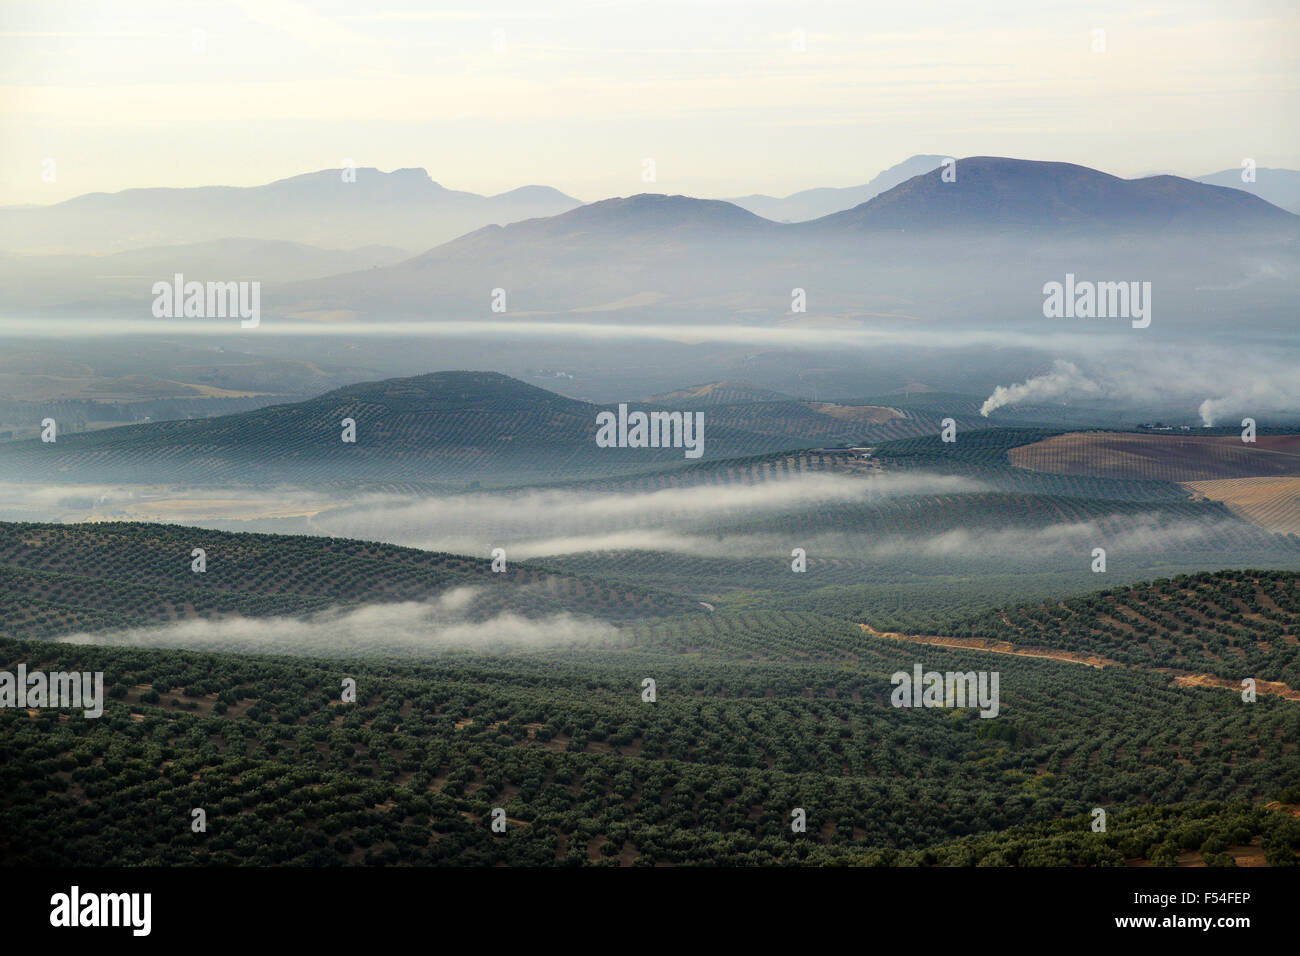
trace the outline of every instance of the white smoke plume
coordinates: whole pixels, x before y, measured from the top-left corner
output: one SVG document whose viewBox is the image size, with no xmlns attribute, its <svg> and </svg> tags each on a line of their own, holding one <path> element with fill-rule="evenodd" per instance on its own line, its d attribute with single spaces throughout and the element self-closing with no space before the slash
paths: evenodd
<svg viewBox="0 0 1300 956">
<path fill-rule="evenodd" d="M 1051 371 L 1043 375 L 1031 378 L 1022 383 L 996 387 L 993 393 L 982 405 L 980 414 L 987 418 L 991 412 L 1003 406 L 1031 401 L 1056 399 L 1068 395 L 1097 395 L 1103 392 L 1102 386 L 1083 374 L 1074 363 L 1058 359 L 1053 362 Z"/>
<path fill-rule="evenodd" d="M 1026 402 L 1094 398 L 1123 404 L 1134 411 L 1156 405 L 1166 409 L 1184 406 L 1186 415 L 1198 414 L 1203 425 L 1213 426 L 1229 415 L 1300 417 L 1300 371 L 1288 356 L 1261 349 L 1211 350 L 1164 345 L 1159 349 L 1135 346 L 1127 351 L 1111 350 L 1083 367 L 1065 359 L 1055 359 L 1050 371 L 1021 383 L 996 387 L 980 410 L 985 418 L 997 409 Z"/>
<path fill-rule="evenodd" d="M 1300 417 L 1300 371 L 1293 369 L 1290 376 L 1252 378 L 1244 382 L 1234 383 L 1215 397 L 1205 399 L 1199 406 L 1198 412 L 1204 425 L 1208 427 L 1215 425 L 1228 416 L 1256 416 L 1271 413 L 1280 413 Z"/>
</svg>

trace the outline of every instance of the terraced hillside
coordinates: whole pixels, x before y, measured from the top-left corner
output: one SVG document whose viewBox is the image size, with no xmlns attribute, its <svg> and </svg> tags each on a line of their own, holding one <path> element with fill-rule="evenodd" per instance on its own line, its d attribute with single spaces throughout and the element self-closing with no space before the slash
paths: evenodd
<svg viewBox="0 0 1300 956">
<path fill-rule="evenodd" d="M 712 520 L 693 529 L 680 550 L 598 550 L 548 556 L 543 561 L 556 568 L 674 590 L 712 601 L 731 592 L 761 589 L 792 599 L 814 590 L 912 582 L 962 573 L 1039 575 L 1075 573 L 1070 590 L 1093 590 L 1100 579 L 1089 571 L 1093 546 L 1113 543 L 1110 572 L 1130 579 L 1146 570 L 1201 567 L 1207 562 L 1289 564 L 1300 559 L 1300 539 L 1268 533 L 1241 520 L 1216 503 L 1107 501 L 1098 499 L 985 492 L 948 495 L 925 495 L 868 503 L 825 503 L 760 517 Z M 791 573 L 791 550 L 797 546 L 805 549 L 807 573 Z"/>
<path fill-rule="evenodd" d="M 553 649 L 501 658 L 460 654 L 432 661 L 296 659 L 0 640 L 0 668 L 103 670 L 110 704 L 98 721 L 55 710 L 0 710 L 0 861 L 5 863 L 516 864 L 985 864 L 1170 862 L 1189 852 L 1219 866 L 1250 850 L 1256 863 L 1294 864 L 1300 830 L 1267 807 L 1300 785 L 1300 706 L 1270 696 L 1244 705 L 1236 695 L 1176 684 L 1167 674 L 1132 668 L 1089 669 L 1050 660 L 998 658 L 1002 709 L 993 721 L 968 710 L 900 710 L 890 705 L 890 674 L 920 664 L 943 671 L 989 668 L 991 655 L 962 649 L 914 646 L 868 635 L 848 620 L 756 612 L 690 616 L 625 629 L 621 647 Z M 1111 813 L 1112 829 L 1089 843 L 1088 814 L 1099 805 Z M 194 835 L 188 826 L 192 807 L 207 808 L 208 832 Z M 338 698 L 343 676 L 359 684 L 356 704 Z M 505 835 L 487 826 L 497 807 L 506 811 Z M 806 814 L 806 833 L 789 826 L 795 809 Z M 641 697 L 646 677 L 656 680 L 656 701 Z"/>
<path fill-rule="evenodd" d="M 1183 804 L 1163 807 L 1144 807 L 1109 814 L 1105 833 L 1092 832 L 1092 817 L 1011 828 L 1003 833 L 964 838 L 927 850 L 880 856 L 880 865 L 947 866 L 1171 866 L 1176 867 L 1295 866 L 1300 850 L 1300 792 L 1287 791 L 1286 802 L 1280 800 L 1261 806 L 1242 803 Z"/>
<path fill-rule="evenodd" d="M 1083 474 L 1060 474 L 1017 467 L 1009 458 L 1016 449 L 1035 444 L 1060 433 L 1059 429 L 1029 428 L 986 428 L 978 430 L 959 430 L 955 443 L 944 443 L 938 433 L 882 443 L 874 449 L 874 456 L 884 467 L 923 470 L 968 475 L 1000 489 L 1046 494 L 1115 499 L 1128 498 L 1135 500 L 1186 499 L 1192 496 L 1174 481 L 1145 477 L 1112 477 Z"/>
<path fill-rule="evenodd" d="M 506 573 L 492 573 L 490 560 L 343 539 L 226 533 L 185 527 L 128 523 L 53 525 L 0 523 L 0 634 L 13 637 L 49 637 L 76 631 L 93 632 L 198 619 L 213 621 L 308 613 L 372 603 L 429 602 L 459 590 L 474 597 L 462 610 L 471 621 L 507 612 L 528 616 L 569 612 L 611 619 L 645 618 L 700 610 L 697 603 L 634 585 L 609 586 L 589 578 L 510 561 Z M 206 571 L 192 571 L 194 548 L 205 550 Z"/>
<path fill-rule="evenodd" d="M 1052 649 L 1101 657 L 1130 666 L 1211 675 L 1235 685 L 1243 677 L 1282 683 L 1300 692 L 1300 574 L 1284 571 L 1226 571 L 1160 579 L 1136 586 L 1109 589 L 1089 595 L 995 611 L 938 629 L 942 635 L 1006 642 L 1021 649 Z"/>
<path fill-rule="evenodd" d="M 857 618 L 876 614 L 876 623 L 891 629 L 929 627 L 994 606 L 1049 595 L 1074 595 L 1094 591 L 1102 581 L 1124 583 L 1215 567 L 1290 568 L 1300 559 L 1300 537 L 1272 533 L 1172 482 L 1036 474 L 1007 463 L 1006 450 L 1043 434 L 1039 430 L 997 430 L 963 433 L 956 444 L 942 444 L 937 435 L 894 442 L 855 451 L 813 451 L 698 464 L 679 471 L 585 483 L 581 489 L 622 494 L 654 494 L 675 489 L 716 489 L 718 506 L 706 514 L 673 515 L 668 494 L 655 516 L 677 541 L 661 548 L 624 543 L 619 550 L 592 549 L 546 555 L 546 563 L 571 571 L 674 590 L 707 602 L 822 612 Z M 774 501 L 751 511 L 728 508 L 728 502 L 771 486 Z M 1107 577 L 1091 573 L 1094 547 L 1108 550 Z M 632 530 L 636 525 L 615 515 L 602 518 L 602 531 Z M 833 479 L 827 497 L 800 496 L 800 488 Z M 791 551 L 805 549 L 807 574 L 791 573 Z"/>
</svg>

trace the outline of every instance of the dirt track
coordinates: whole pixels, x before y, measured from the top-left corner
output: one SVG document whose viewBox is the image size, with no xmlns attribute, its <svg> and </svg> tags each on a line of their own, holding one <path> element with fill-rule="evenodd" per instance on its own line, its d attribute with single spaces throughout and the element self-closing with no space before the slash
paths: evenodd
<svg viewBox="0 0 1300 956">
<path fill-rule="evenodd" d="M 1109 666 L 1124 668 L 1130 666 L 1096 655 L 1084 655 L 1071 652 L 1019 648 L 1007 642 L 976 638 L 963 638 L 932 635 L 907 635 L 896 632 L 882 632 L 863 622 L 856 622 L 860 628 L 872 636 L 905 642 L 964 649 L 1015 656 L 1041 658 L 1083 665 L 1099 669 Z M 1241 692 L 1240 682 L 1205 674 L 1180 674 L 1161 668 L 1160 671 L 1173 677 L 1173 683 L 1178 686 L 1223 688 Z M 1293 689 L 1281 682 L 1256 680 L 1257 694 L 1275 695 L 1294 701 L 1300 701 L 1300 690 Z"/>
<path fill-rule="evenodd" d="M 873 636 L 908 642 L 967 649 L 1018 656 L 1041 658 L 1080 664 L 1100 669 L 1106 666 L 1123 666 L 1117 662 L 1095 655 L 1082 655 L 1064 651 L 1028 650 L 1016 647 L 1008 642 L 974 638 L 963 638 L 926 635 L 906 635 L 896 632 L 881 632 L 864 623 L 858 622 L 858 626 Z"/>
</svg>

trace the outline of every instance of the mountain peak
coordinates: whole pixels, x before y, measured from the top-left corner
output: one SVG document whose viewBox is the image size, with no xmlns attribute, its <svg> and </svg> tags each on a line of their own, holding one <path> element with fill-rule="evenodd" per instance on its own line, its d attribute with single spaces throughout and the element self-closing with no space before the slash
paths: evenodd
<svg viewBox="0 0 1300 956">
<path fill-rule="evenodd" d="M 625 197 L 617 197 L 590 203 L 552 218 L 554 223 L 615 225 L 631 229 L 686 228 L 697 226 L 760 228 L 774 224 L 725 200 L 701 199 L 687 196 L 652 193 L 641 193 Z"/>
<path fill-rule="evenodd" d="M 984 156 L 957 160 L 954 180 L 945 181 L 943 168 L 920 174 L 852 209 L 816 220 L 819 228 L 864 230 L 1007 229 L 1063 229 L 1154 230 L 1173 228 L 1245 228 L 1294 226 L 1297 218 L 1247 193 L 1216 187 L 1169 175 L 1129 180 L 1077 164 Z"/>
<path fill-rule="evenodd" d="M 433 410 L 453 406 L 461 408 L 516 401 L 546 404 L 579 405 L 583 404 L 501 373 L 488 371 L 452 370 L 352 384 L 325 394 L 311 401 L 329 404 L 342 400 L 370 401 L 391 404 L 396 401 L 405 407 L 418 406 Z"/>
<path fill-rule="evenodd" d="M 562 200 L 573 201 L 572 197 L 568 196 L 560 190 L 549 186 L 538 184 L 530 184 L 488 197 L 493 200 L 554 200 L 558 199 Z"/>
<path fill-rule="evenodd" d="M 595 244 L 605 247 L 615 243 L 643 240 L 647 237 L 704 240 L 724 236 L 765 234 L 781 226 L 725 201 L 701 199 L 680 195 L 643 193 L 593 202 L 550 217 L 530 219 L 504 226 L 494 225 L 482 228 L 424 254 L 417 262 L 443 259 L 449 252 L 477 246 L 527 242 Z"/>
</svg>

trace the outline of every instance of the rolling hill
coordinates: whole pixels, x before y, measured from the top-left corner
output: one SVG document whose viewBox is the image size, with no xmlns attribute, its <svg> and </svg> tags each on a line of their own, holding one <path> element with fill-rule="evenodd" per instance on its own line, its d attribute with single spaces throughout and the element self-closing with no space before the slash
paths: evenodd
<svg viewBox="0 0 1300 956">
<path fill-rule="evenodd" d="M 36 638 L 198 621 L 219 622 L 271 616 L 297 616 L 372 603 L 431 602 L 458 590 L 470 596 L 457 613 L 474 622 L 504 613 L 535 617 L 566 612 L 612 620 L 642 619 L 701 611 L 696 602 L 635 586 L 612 587 L 583 576 L 512 562 L 504 573 L 492 574 L 489 555 L 461 556 L 342 539 L 229 533 L 171 525 L 108 522 L 80 525 L 0 524 L 0 635 Z M 378 653 L 385 637 L 377 632 L 362 644 L 314 648 L 329 653 Z M 192 550 L 205 549 L 206 571 L 192 571 Z M 285 646 L 283 652 L 306 653 L 312 648 Z"/>
<path fill-rule="evenodd" d="M 1184 482 L 1271 476 L 1300 477 L 1300 435 L 1260 435 L 1254 443 L 1242 442 L 1239 436 L 1161 435 L 1092 431 L 1071 433 L 1016 447 L 1008 452 L 1011 463 L 1019 467 L 1042 472 L 1114 478 Z"/>
<path fill-rule="evenodd" d="M 195 483 L 456 481 L 492 484 L 632 472 L 686 463 L 683 448 L 601 448 L 595 444 L 599 406 L 567 398 L 494 372 L 441 372 L 349 386 L 306 401 L 202 420 L 145 423 L 81 434 L 63 434 L 53 443 L 30 441 L 6 443 L 0 453 L 0 472 L 14 480 L 30 480 L 38 475 L 61 481 L 137 481 L 145 474 L 153 481 Z M 780 430 L 767 435 L 706 418 L 703 459 L 726 458 L 816 443 Z M 356 421 L 356 443 L 342 441 L 345 417 Z"/>
<path fill-rule="evenodd" d="M 724 381 L 700 384 L 663 393 L 644 399 L 651 403 L 678 403 L 687 406 L 705 407 L 732 404 L 791 400 L 789 395 L 767 389 L 756 388 L 750 382 Z"/>
<path fill-rule="evenodd" d="M 744 611 L 685 615 L 626 625 L 606 644 L 539 648 L 509 657 L 463 652 L 420 660 L 383 656 L 382 643 L 365 656 L 252 655 L 217 649 L 90 645 L 0 637 L 0 667 L 103 672 L 108 700 L 99 720 L 51 709 L 0 710 L 0 864 L 449 865 L 984 865 L 988 866 L 1295 865 L 1300 834 L 1295 815 L 1300 705 L 1266 694 L 1250 706 L 1228 691 L 1176 682 L 1166 673 L 917 645 L 869 635 L 851 622 L 821 615 Z M 1000 719 L 985 722 L 968 710 L 901 712 L 890 705 L 891 674 L 919 662 L 942 671 L 995 667 L 1002 677 Z M 286 564 L 269 551 L 265 577 L 281 570 L 306 584 L 326 566 L 309 559 L 366 561 L 381 557 L 363 543 L 316 541 Z M 1192 590 L 1151 589 L 1173 600 L 1169 612 L 1212 622 L 1221 595 L 1238 595 L 1244 579 L 1198 578 Z M 131 577 L 161 558 L 104 541 L 92 549 L 97 567 L 108 561 Z M 1071 608 L 1082 625 L 1111 607 L 1104 593 Z M 207 832 L 176 834 L 192 807 L 207 808 Z M 1090 809 L 1105 807 L 1111 824 L 1103 836 L 1089 832 Z M 496 807 L 505 809 L 507 832 L 493 834 L 486 821 Z M 652 674 L 658 684 L 655 703 L 641 700 L 641 679 Z M 340 701 L 340 677 L 357 681 L 356 702 Z M 807 833 L 791 833 L 791 808 L 806 811 Z M 1265 583 L 1270 594 L 1294 585 L 1294 574 Z M 16 536 L 46 534 L 48 527 L 15 526 Z"/>
<path fill-rule="evenodd" d="M 1270 691 L 1300 702 L 1300 593 L 1294 571 L 1226 571 L 1177 576 L 1061 600 L 1002 609 L 940 629 L 944 636 L 995 642 L 1026 651 L 1062 651 L 1109 663 L 1173 673 L 1183 680 L 1204 675 L 1220 681 L 1202 680 L 1202 685 L 1240 690 L 1240 678 L 1253 677 Z"/>
</svg>

